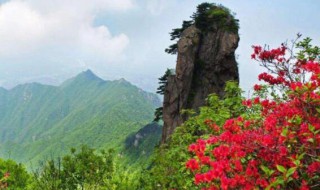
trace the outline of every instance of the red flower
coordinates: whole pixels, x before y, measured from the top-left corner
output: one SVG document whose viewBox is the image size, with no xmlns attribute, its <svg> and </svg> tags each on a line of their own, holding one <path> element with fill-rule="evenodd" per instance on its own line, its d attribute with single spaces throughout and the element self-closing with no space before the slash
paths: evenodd
<svg viewBox="0 0 320 190">
<path fill-rule="evenodd" d="M 256 91 L 260 91 L 262 88 L 262 86 L 257 84 L 254 85 L 254 90 Z"/>
<path fill-rule="evenodd" d="M 317 162 L 314 162 L 308 166 L 307 173 L 308 171 L 309 176 L 311 176 L 315 173 L 316 173 L 320 174 L 320 163 L 319 161 L 315 161 Z"/>
<path fill-rule="evenodd" d="M 191 159 L 186 163 L 186 167 L 193 171 L 196 170 L 200 169 L 199 168 L 199 165 L 197 161 L 195 159 Z"/>
<path fill-rule="evenodd" d="M 310 190 L 310 188 L 309 188 L 307 183 L 304 179 L 302 182 L 302 186 L 301 184 L 300 190 Z"/>
</svg>

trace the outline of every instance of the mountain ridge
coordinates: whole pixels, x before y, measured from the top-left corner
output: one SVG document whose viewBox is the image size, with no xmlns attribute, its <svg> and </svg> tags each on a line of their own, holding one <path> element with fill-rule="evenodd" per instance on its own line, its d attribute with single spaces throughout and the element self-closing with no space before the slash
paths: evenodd
<svg viewBox="0 0 320 190">
<path fill-rule="evenodd" d="M 19 85 L 10 90 L 0 91 L 0 105 L 2 108 L 0 111 L 0 144 L 1 148 L 0 153 L 1 157 L 8 157 L 6 150 L 12 150 L 11 157 L 18 161 L 25 162 L 31 160 L 39 160 L 52 151 L 56 151 L 58 155 L 64 152 L 71 146 L 80 146 L 80 144 L 88 144 L 94 147 L 100 147 L 104 148 L 117 147 L 129 135 L 152 121 L 154 108 L 160 105 L 160 101 L 157 95 L 142 90 L 124 79 L 110 81 L 106 81 L 96 76 L 92 71 L 87 70 L 70 79 L 68 83 L 58 86 L 45 85 L 37 83 L 31 83 Z"/>
<path fill-rule="evenodd" d="M 129 81 L 122 77 L 121 78 L 112 80 L 104 79 L 95 74 L 91 69 L 88 69 L 81 72 L 74 76 L 70 77 L 59 84 L 55 85 L 51 84 L 48 84 L 44 82 L 36 82 L 38 81 L 32 82 L 28 82 L 20 83 L 9 88 L 8 88 L 1 86 L 0 87 L 0 92 L 3 91 L 11 91 L 11 90 L 16 88 L 16 87 L 20 88 L 19 87 L 27 85 L 39 85 L 57 87 L 61 87 L 70 80 L 77 78 L 77 77 L 82 78 L 86 77 L 88 78 L 92 77 L 91 79 L 102 82 L 107 82 L 105 83 L 112 82 L 122 82 L 127 83 L 131 85 L 133 85 L 140 89 L 149 93 L 154 93 L 142 88 L 135 84 Z"/>
</svg>

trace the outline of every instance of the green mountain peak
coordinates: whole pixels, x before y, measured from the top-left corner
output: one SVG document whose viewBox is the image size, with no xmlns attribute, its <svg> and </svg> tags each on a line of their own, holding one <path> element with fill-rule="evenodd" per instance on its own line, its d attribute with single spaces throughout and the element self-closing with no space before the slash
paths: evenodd
<svg viewBox="0 0 320 190">
<path fill-rule="evenodd" d="M 93 73 L 90 69 L 87 70 L 82 72 L 75 77 L 74 76 L 74 80 L 82 80 L 95 81 L 101 82 L 105 81 Z"/>
<path fill-rule="evenodd" d="M 65 88 L 69 86 L 86 86 L 96 84 L 102 84 L 106 82 L 106 81 L 102 79 L 96 75 L 89 69 L 80 73 L 74 77 L 62 83 L 62 85 L 60 85 L 60 87 Z"/>
<path fill-rule="evenodd" d="M 94 74 L 91 70 L 87 70 L 68 80 L 58 87 L 34 83 L 19 85 L 13 89 L 2 92 L 0 89 L 0 147 L 0 157 L 10 157 L 20 162 L 30 163 L 37 164 L 36 160 L 41 160 L 49 155 L 59 156 L 68 151 L 70 147 L 78 147 L 82 144 L 87 144 L 93 147 L 105 148 L 118 147 L 122 146 L 125 139 L 128 135 L 139 130 L 153 119 L 153 111 L 159 105 L 160 101 L 157 95 L 146 92 L 123 79 L 112 81 L 105 81 Z M 7 154 L 10 149 L 10 155 Z"/>
</svg>

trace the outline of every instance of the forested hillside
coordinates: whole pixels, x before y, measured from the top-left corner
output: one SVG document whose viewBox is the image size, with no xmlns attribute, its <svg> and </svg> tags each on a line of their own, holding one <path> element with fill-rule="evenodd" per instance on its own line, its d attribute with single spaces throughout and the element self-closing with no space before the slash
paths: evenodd
<svg viewBox="0 0 320 190">
<path fill-rule="evenodd" d="M 108 148 L 117 147 L 120 149 L 127 135 L 135 132 L 153 120 L 153 109 L 160 104 L 158 97 L 153 94 L 145 92 L 133 85 L 123 79 L 112 81 L 104 81 L 88 70 L 65 82 L 61 85 L 57 87 L 44 85 L 35 83 L 20 85 L 10 90 L 0 89 L 0 103 L 1 107 L 0 116 L 0 127 L 1 157 L 7 158 L 9 157 L 21 162 L 29 164 L 29 161 L 43 160 L 46 157 L 57 156 L 68 152 L 71 147 L 77 147 L 82 144 L 86 144 L 91 147 L 102 148 Z"/>
</svg>

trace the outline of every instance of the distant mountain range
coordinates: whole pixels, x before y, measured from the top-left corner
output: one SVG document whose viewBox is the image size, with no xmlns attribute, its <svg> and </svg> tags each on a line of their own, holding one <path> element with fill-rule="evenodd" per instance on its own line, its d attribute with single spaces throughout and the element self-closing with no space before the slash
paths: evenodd
<svg viewBox="0 0 320 190">
<path fill-rule="evenodd" d="M 72 147 L 77 147 L 82 144 L 86 144 L 91 147 L 100 148 L 113 148 L 120 149 L 125 146 L 124 142 L 129 134 L 133 134 L 152 121 L 154 109 L 161 104 L 159 98 L 154 94 L 146 92 L 123 79 L 112 81 L 106 81 L 97 77 L 92 71 L 88 70 L 68 80 L 59 86 L 51 86 L 34 83 L 19 85 L 9 90 L 0 87 L 0 157 L 8 158 L 9 157 L 21 162 L 28 164 L 53 156 L 57 156 L 66 153 Z M 159 131 L 157 127 L 155 131 Z"/>
</svg>

